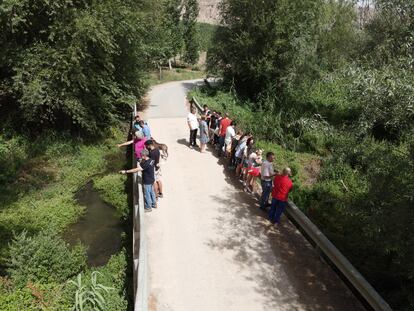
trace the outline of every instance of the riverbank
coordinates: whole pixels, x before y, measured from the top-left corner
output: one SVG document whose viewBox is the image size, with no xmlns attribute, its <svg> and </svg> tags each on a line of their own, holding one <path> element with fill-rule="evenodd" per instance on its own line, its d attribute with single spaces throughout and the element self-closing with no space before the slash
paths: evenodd
<svg viewBox="0 0 414 311">
<path fill-rule="evenodd" d="M 127 164 L 124 150 L 117 149 L 116 144 L 125 140 L 129 128 L 125 125 L 109 129 L 104 139 L 88 142 L 59 135 L 50 135 L 17 145 L 10 152 L 12 157 L 20 156 L 21 167 L 17 168 L 15 178 L 3 185 L 0 197 L 0 238 L 2 242 L 0 246 L 1 266 L 0 291 L 0 310 L 20 310 L 24 305 L 26 310 L 38 310 L 36 306 L 45 305 L 48 310 L 65 310 L 73 306 L 76 288 L 68 285 L 67 280 L 72 279 L 80 272 L 83 277 L 83 282 L 90 283 L 91 272 L 95 270 L 101 271 L 97 282 L 116 289 L 103 294 L 110 302 L 105 310 L 127 310 L 126 284 L 128 248 L 128 237 L 124 235 L 122 250 L 116 254 L 104 265 L 99 268 L 88 268 L 86 264 L 86 253 L 85 246 L 70 247 L 62 240 L 61 235 L 68 226 L 76 222 L 85 212 L 85 207 L 80 205 L 75 195 L 79 189 L 93 179 L 95 189 L 104 201 L 115 207 L 117 216 L 128 226 L 128 198 L 125 189 L 127 180 L 125 176 L 119 176 L 115 173 Z M 42 249 L 46 242 L 50 241 L 52 245 L 60 246 L 54 251 Z M 13 253 L 13 249 L 24 249 L 24 254 Z M 25 238 L 20 234 L 25 231 Z"/>
</svg>

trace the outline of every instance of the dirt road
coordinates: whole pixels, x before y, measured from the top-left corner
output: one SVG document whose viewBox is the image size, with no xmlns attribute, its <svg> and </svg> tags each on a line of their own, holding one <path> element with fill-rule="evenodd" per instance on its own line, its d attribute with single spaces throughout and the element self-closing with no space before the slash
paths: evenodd
<svg viewBox="0 0 414 311">
<path fill-rule="evenodd" d="M 174 82 L 155 87 L 150 93 L 150 105 L 146 113 L 154 137 L 159 141 L 168 144 L 170 156 L 163 167 L 164 198 L 159 200 L 159 208 L 146 215 L 149 253 L 150 283 L 150 310 L 165 311 L 222 311 L 301 310 L 361 310 L 360 304 L 326 263 L 321 260 L 307 242 L 287 220 L 283 219 L 284 225 L 278 230 L 270 225 L 252 197 L 242 191 L 240 186 L 212 153 L 202 154 L 187 147 L 188 131 L 186 120 L 185 92 L 193 86 L 195 82 Z"/>
</svg>

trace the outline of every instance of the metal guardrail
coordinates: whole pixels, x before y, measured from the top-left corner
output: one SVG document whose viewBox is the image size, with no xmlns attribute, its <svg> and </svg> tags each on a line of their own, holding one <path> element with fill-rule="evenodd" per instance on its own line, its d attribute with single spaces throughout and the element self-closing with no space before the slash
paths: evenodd
<svg viewBox="0 0 414 311">
<path fill-rule="evenodd" d="M 308 236 L 307 238 L 311 240 L 341 273 L 373 310 L 380 311 L 391 311 L 392 309 L 388 304 L 368 282 L 361 274 L 337 248 L 332 243 L 319 229 L 293 202 L 289 201 L 286 211 L 289 218 L 293 219 L 293 223 Z M 196 107 L 200 112 L 203 110 L 200 104 L 194 96 L 190 102 L 192 107 Z"/>
<path fill-rule="evenodd" d="M 148 273 L 147 250 L 147 244 L 145 232 L 144 201 L 141 172 L 133 174 L 133 243 L 132 247 L 133 255 L 133 273 L 134 295 L 134 311 L 148 311 Z M 134 118 L 137 113 L 136 105 L 134 105 L 132 116 L 131 128 L 133 126 Z M 136 162 L 134 150 L 132 150 L 132 167 L 136 167 L 137 163 Z"/>
</svg>

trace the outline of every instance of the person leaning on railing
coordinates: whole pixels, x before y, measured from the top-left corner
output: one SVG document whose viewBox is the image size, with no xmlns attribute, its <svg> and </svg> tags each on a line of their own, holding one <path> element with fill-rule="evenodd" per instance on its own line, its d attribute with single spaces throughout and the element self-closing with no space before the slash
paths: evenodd
<svg viewBox="0 0 414 311">
<path fill-rule="evenodd" d="M 145 142 L 145 145 L 148 151 L 149 151 L 149 155 L 150 159 L 154 160 L 155 174 L 154 191 L 157 198 L 163 198 L 163 187 L 161 179 L 162 175 L 161 168 L 160 160 L 161 154 L 159 148 L 156 148 L 154 144 L 153 140 L 149 140 Z"/>
<path fill-rule="evenodd" d="M 282 174 L 275 176 L 273 183 L 272 196 L 272 200 L 271 207 L 269 213 L 269 219 L 273 224 L 277 224 L 280 222 L 280 218 L 286 207 L 288 199 L 289 192 L 293 189 L 293 183 L 290 178 L 291 174 L 291 168 L 287 167 L 283 169 Z"/>
<path fill-rule="evenodd" d="M 126 146 L 132 144 L 133 144 L 134 148 L 135 156 L 138 162 L 140 160 L 141 156 L 141 151 L 145 149 L 145 143 L 147 140 L 144 135 L 142 131 L 136 131 L 134 135 L 135 136 L 133 140 L 128 141 L 117 145 L 119 147 Z"/>
<path fill-rule="evenodd" d="M 152 208 L 157 208 L 157 205 L 155 193 L 153 187 L 155 180 L 155 172 L 154 167 L 155 160 L 150 159 L 148 150 L 145 149 L 141 151 L 141 160 L 138 166 L 129 170 L 122 170 L 118 172 L 122 174 L 134 173 L 142 171 L 142 180 L 144 193 L 145 211 L 150 212 L 152 211 Z"/>
<path fill-rule="evenodd" d="M 272 188 L 272 178 L 277 175 L 274 173 L 273 163 L 275 159 L 275 156 L 273 152 L 267 152 L 266 156 L 266 160 L 262 162 L 261 169 L 261 178 L 262 194 L 260 200 L 260 208 L 261 210 L 265 210 L 268 205 L 269 196 L 271 192 Z"/>
</svg>

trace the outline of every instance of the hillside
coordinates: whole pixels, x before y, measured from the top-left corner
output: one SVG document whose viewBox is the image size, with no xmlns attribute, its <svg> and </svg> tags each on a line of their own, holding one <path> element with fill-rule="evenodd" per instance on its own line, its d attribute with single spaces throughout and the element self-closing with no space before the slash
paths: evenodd
<svg viewBox="0 0 414 311">
<path fill-rule="evenodd" d="M 212 24 L 218 24 L 219 22 L 219 11 L 218 6 L 220 2 L 220 0 L 199 0 L 200 11 L 199 14 L 198 21 L 201 22 Z"/>
</svg>

